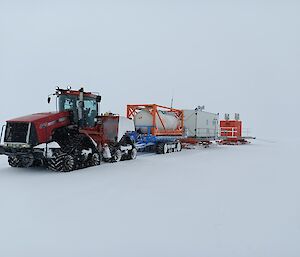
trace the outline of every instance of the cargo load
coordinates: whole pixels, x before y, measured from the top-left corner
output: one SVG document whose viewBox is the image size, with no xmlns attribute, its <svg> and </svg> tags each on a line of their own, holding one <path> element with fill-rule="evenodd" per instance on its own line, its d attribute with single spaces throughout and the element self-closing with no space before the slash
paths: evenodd
<svg viewBox="0 0 300 257">
<path fill-rule="evenodd" d="M 185 135 L 189 138 L 210 139 L 214 139 L 219 136 L 218 135 L 219 114 L 203 111 L 204 107 L 196 107 L 198 108 L 187 110 L 183 110 L 184 116 L 184 123 Z"/>
</svg>

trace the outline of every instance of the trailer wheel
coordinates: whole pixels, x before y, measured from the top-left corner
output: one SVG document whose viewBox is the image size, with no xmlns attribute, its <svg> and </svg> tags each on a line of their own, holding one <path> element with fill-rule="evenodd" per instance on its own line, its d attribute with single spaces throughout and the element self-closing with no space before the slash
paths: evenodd
<svg viewBox="0 0 300 257">
<path fill-rule="evenodd" d="M 157 145 L 156 152 L 158 154 L 162 154 L 163 150 L 163 145 L 164 144 L 160 143 Z"/>
<path fill-rule="evenodd" d="M 176 146 L 176 151 L 180 152 L 182 149 L 182 147 L 181 142 L 178 142 Z"/>
<path fill-rule="evenodd" d="M 129 158 L 129 159 L 133 160 L 136 159 L 137 155 L 137 150 L 138 149 L 134 148 L 130 151 Z"/>
<path fill-rule="evenodd" d="M 91 157 L 90 165 L 92 166 L 96 166 L 100 165 L 101 161 L 101 159 L 100 154 L 96 153 L 94 153 Z"/>
<path fill-rule="evenodd" d="M 168 153 L 168 145 L 165 143 L 159 143 L 157 147 L 157 153 L 160 154 L 164 154 Z"/>
<path fill-rule="evenodd" d="M 164 144 L 163 149 L 163 154 L 165 154 L 169 152 L 168 145 L 166 144 Z"/>
<path fill-rule="evenodd" d="M 122 157 L 122 153 L 120 149 L 116 150 L 113 156 L 113 160 L 114 162 L 118 162 L 121 161 Z"/>
</svg>

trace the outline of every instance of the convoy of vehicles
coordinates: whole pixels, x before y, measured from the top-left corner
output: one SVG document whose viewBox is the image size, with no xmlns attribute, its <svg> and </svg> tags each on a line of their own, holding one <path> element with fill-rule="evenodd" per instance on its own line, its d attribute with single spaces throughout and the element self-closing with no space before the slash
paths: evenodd
<svg viewBox="0 0 300 257">
<path fill-rule="evenodd" d="M 38 113 L 10 120 L 2 127 L 0 140 L 4 141 L 0 148 L 0 154 L 8 155 L 8 164 L 13 167 L 22 167 L 43 166 L 55 171 L 66 172 L 97 165 L 103 161 L 112 162 L 136 159 L 138 151 L 153 151 L 159 154 L 164 154 L 171 152 L 181 151 L 182 147 L 188 144 L 200 144 L 209 145 L 213 140 L 223 144 L 230 144 L 249 143 L 242 136 L 242 123 L 236 114 L 236 120 L 230 120 L 227 114 L 225 121 L 219 121 L 219 114 L 204 112 L 204 108 L 200 106 L 192 110 L 183 110 L 152 104 L 127 105 L 127 118 L 109 113 L 100 115 L 100 108 L 101 96 L 95 93 L 85 92 L 83 88 L 73 91 L 69 86 L 66 90 L 57 87 L 55 93 L 48 97 L 49 104 L 53 95 L 56 100 L 58 109 L 56 112 Z"/>
</svg>

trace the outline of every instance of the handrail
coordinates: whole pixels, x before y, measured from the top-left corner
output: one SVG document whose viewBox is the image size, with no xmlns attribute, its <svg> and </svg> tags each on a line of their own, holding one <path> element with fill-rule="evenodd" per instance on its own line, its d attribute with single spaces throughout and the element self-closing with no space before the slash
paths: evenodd
<svg viewBox="0 0 300 257">
<path fill-rule="evenodd" d="M 220 133 L 222 136 L 222 133 L 226 134 L 225 136 L 229 138 L 236 138 L 237 136 L 237 131 L 238 133 L 237 127 L 221 127 L 220 129 Z"/>
</svg>

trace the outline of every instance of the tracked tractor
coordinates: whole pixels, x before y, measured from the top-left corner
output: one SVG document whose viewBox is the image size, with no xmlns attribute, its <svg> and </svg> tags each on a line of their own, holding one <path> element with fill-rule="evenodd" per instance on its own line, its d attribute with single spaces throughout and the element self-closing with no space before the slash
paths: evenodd
<svg viewBox="0 0 300 257">
<path fill-rule="evenodd" d="M 136 159 L 137 152 L 132 137 L 129 135 L 135 130 L 133 121 L 124 117 L 112 114 L 102 115 L 99 114 L 99 108 L 101 100 L 101 95 L 88 92 L 84 92 L 83 87 L 79 90 L 63 89 L 57 87 L 55 93 L 48 96 L 48 103 L 50 103 L 52 98 L 56 99 L 57 112 L 38 113 L 14 119 L 8 120 L 2 128 L 0 142 L 4 141 L 0 148 L 0 154 L 8 155 L 8 162 L 11 167 L 22 167 L 43 166 L 55 171 L 66 172 L 72 171 L 78 169 L 99 165 L 102 161 L 111 162 L 117 162 L 123 160 Z"/>
</svg>

